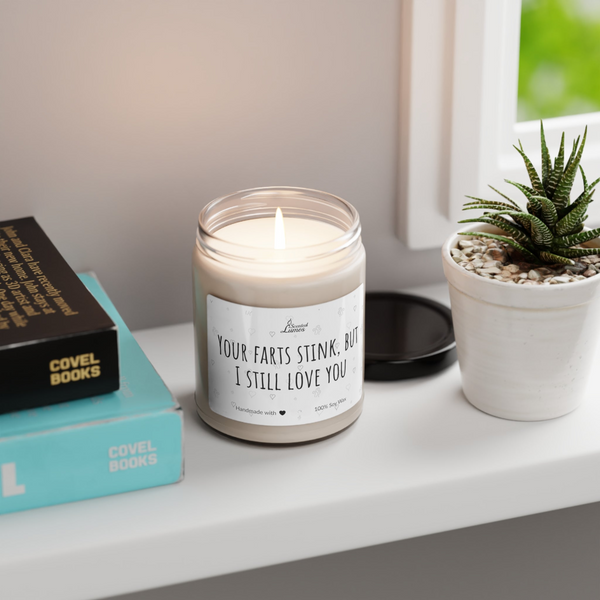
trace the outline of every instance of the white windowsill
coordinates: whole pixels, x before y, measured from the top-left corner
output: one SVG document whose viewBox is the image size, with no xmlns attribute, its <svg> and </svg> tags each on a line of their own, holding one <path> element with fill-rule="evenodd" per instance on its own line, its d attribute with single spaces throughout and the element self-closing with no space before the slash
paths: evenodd
<svg viewBox="0 0 600 600">
<path fill-rule="evenodd" d="M 245 444 L 214 433 L 198 421 L 193 408 L 194 385 L 192 327 L 188 324 L 138 332 L 135 336 L 183 406 L 186 416 L 186 478 L 176 485 L 8 515 L 0 517 L 0 596 L 7 599 L 82 600 L 115 595 L 542 512 L 600 500 L 600 406 L 597 374 L 584 405 L 572 414 L 553 421 L 534 423 L 511 422 L 490 417 L 471 407 L 461 394 L 458 364 L 434 377 L 395 383 L 367 383 L 364 415 L 345 432 L 319 443 L 283 448 Z M 440 299 L 447 297 L 445 285 L 422 288 L 418 292 Z"/>
</svg>

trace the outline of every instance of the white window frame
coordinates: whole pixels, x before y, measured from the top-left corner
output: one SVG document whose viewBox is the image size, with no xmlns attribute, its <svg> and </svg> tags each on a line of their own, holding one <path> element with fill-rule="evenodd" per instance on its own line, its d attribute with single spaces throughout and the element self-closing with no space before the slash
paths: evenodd
<svg viewBox="0 0 600 600">
<path fill-rule="evenodd" d="M 539 121 L 516 122 L 521 0 L 402 0 L 402 23 L 400 106 L 400 136 L 397 231 L 400 238 L 412 249 L 438 248 L 448 235 L 459 228 L 465 194 L 484 197 L 494 197 L 488 183 L 519 200 L 520 193 L 504 182 L 505 178 L 527 183 L 527 178 L 521 158 L 512 146 L 520 139 L 526 152 L 539 169 Z M 590 177 L 600 176 L 600 112 L 544 120 L 545 133 L 552 157 L 556 154 L 562 131 L 566 133 L 566 152 L 570 152 L 572 140 L 588 126 L 588 137 L 582 165 Z M 587 225 L 600 226 L 600 201 L 591 210 Z M 578 177 L 575 192 L 582 188 Z"/>
</svg>

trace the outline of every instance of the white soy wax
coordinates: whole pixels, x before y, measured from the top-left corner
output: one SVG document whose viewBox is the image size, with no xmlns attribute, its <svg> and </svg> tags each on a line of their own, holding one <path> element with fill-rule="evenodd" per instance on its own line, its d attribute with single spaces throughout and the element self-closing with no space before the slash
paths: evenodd
<svg viewBox="0 0 600 600">
<path fill-rule="evenodd" d="M 232 243 L 256 248 L 273 249 L 273 257 L 277 256 L 277 252 L 275 235 L 276 229 L 276 221 L 275 217 L 271 217 L 237 222 L 222 228 L 214 236 L 220 239 Z M 283 219 L 283 212 L 282 217 L 285 247 L 280 249 L 300 248 L 322 243 L 331 242 L 344 233 L 338 226 L 323 222 L 299 218 L 289 218 Z"/>
<path fill-rule="evenodd" d="M 201 213 L 193 261 L 196 362 L 196 405 L 201 418 L 210 426 L 226 434 L 246 440 L 267 443 L 295 443 L 329 436 L 349 426 L 361 414 L 363 399 L 365 253 L 361 242 L 359 217 L 355 209 L 344 200 L 322 192 L 293 188 L 261 188 L 245 191 L 212 201 Z"/>
</svg>

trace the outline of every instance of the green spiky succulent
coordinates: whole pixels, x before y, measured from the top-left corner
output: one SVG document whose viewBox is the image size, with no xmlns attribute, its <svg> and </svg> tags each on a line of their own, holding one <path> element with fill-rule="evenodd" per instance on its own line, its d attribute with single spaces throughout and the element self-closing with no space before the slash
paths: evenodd
<svg viewBox="0 0 600 600">
<path fill-rule="evenodd" d="M 496 226 L 508 235 L 504 236 L 483 232 L 464 232 L 460 234 L 496 239 L 504 242 L 519 252 L 525 261 L 536 264 L 574 264 L 573 258 L 600 253 L 600 248 L 579 248 L 573 247 L 600 237 L 600 228 L 584 231 L 583 223 L 587 217 L 587 209 L 593 200 L 594 189 L 600 178 L 589 184 L 580 163 L 587 135 L 587 126 L 581 140 L 577 136 L 568 160 L 565 165 L 565 137 L 563 132 L 559 151 L 553 165 L 546 143 L 543 126 L 541 122 L 541 142 L 542 174 L 541 179 L 520 143 L 515 148 L 523 158 L 529 177 L 531 186 L 505 180 L 522 192 L 527 202 L 527 213 L 513 200 L 493 187 L 488 186 L 506 201 L 490 200 L 468 196 L 473 201 L 465 204 L 463 210 L 484 209 L 484 214 L 477 218 L 461 220 L 460 223 L 484 223 Z M 570 194 L 578 169 L 583 179 L 583 192 L 571 203 Z"/>
</svg>

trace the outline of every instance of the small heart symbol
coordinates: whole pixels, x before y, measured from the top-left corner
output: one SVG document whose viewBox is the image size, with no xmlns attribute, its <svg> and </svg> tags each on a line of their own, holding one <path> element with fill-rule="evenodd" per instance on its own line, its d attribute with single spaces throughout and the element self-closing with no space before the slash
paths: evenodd
<svg viewBox="0 0 600 600">
<path fill-rule="evenodd" d="M 352 369 L 353 373 L 357 372 L 356 371 L 356 367 L 355 367 Z"/>
<path fill-rule="evenodd" d="M 215 361 L 211 359 L 211 365 L 213 365 L 214 367 Z"/>
<path fill-rule="evenodd" d="M 248 331 L 251 336 L 255 331 L 255 329 L 253 328 L 249 328 Z"/>
<path fill-rule="evenodd" d="M 344 310 L 343 308 L 339 308 L 338 311 L 338 315 L 341 316 L 342 316 L 343 312 L 344 314 Z"/>
<path fill-rule="evenodd" d="M 233 400 L 231 403 L 231 404 L 234 409 L 235 409 L 237 405 L 236 404 Z"/>
<path fill-rule="evenodd" d="M 347 390 L 349 390 L 351 386 L 349 383 L 346 387 Z"/>
<path fill-rule="evenodd" d="M 275 334 L 275 333 L 274 331 L 270 331 L 269 334 L 272 338 Z"/>
<path fill-rule="evenodd" d="M 357 310 L 357 306 L 355 305 L 353 308 L 354 312 L 355 311 Z"/>
<path fill-rule="evenodd" d="M 338 349 L 340 344 L 338 343 L 336 343 L 335 345 L 336 351 Z"/>
<path fill-rule="evenodd" d="M 280 412 L 279 410 L 279 414 L 283 416 L 284 414 L 285 416 L 286 412 L 285 410 L 281 410 Z"/>
<path fill-rule="evenodd" d="M 249 391 L 250 398 L 251 397 L 253 398 L 256 394 L 256 392 L 254 391 Z"/>
<path fill-rule="evenodd" d="M 275 394 L 270 394 L 270 398 L 273 400 L 276 396 Z"/>
<path fill-rule="evenodd" d="M 299 364 L 297 368 L 298 368 L 298 370 L 302 371 L 304 366 L 305 365 Z"/>
</svg>

